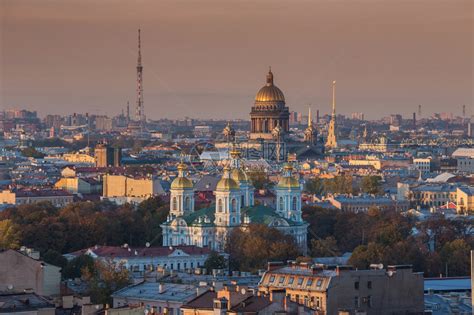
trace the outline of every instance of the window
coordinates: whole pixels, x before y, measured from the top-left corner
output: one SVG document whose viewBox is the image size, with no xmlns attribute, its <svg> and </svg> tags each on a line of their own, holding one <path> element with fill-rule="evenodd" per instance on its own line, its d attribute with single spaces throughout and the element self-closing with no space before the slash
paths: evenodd
<svg viewBox="0 0 474 315">
<path fill-rule="evenodd" d="M 186 197 L 185 200 L 185 210 L 190 210 L 191 208 L 191 202 L 190 197 Z"/>
<path fill-rule="evenodd" d="M 358 290 L 359 288 L 359 282 L 358 281 L 354 283 L 354 289 Z"/>
<path fill-rule="evenodd" d="M 284 208 L 284 202 L 283 197 L 280 197 L 279 200 L 279 210 L 283 210 Z"/>
<path fill-rule="evenodd" d="M 218 212 L 223 212 L 223 204 L 222 199 L 219 199 L 218 202 Z"/>
<path fill-rule="evenodd" d="M 177 198 L 175 197 L 173 197 L 172 206 L 173 210 L 177 210 Z"/>
<path fill-rule="evenodd" d="M 294 277 L 291 277 L 288 282 L 288 284 L 291 284 L 289 285 L 293 284 L 294 280 Z"/>
<path fill-rule="evenodd" d="M 311 286 L 313 284 L 313 280 L 311 277 L 309 280 L 308 278 L 307 285 L 307 286 Z"/>
<path fill-rule="evenodd" d="M 275 279 L 275 276 L 272 275 L 270 278 L 269 282 L 273 283 Z"/>
<path fill-rule="evenodd" d="M 235 198 L 233 198 L 231 204 L 231 212 L 236 212 L 237 208 L 237 202 Z"/>
<path fill-rule="evenodd" d="M 297 198 L 295 197 L 293 197 L 292 206 L 292 210 L 295 211 L 297 210 Z"/>
<path fill-rule="evenodd" d="M 304 278 L 298 278 L 298 282 L 297 283 L 298 285 L 302 285 Z"/>
<path fill-rule="evenodd" d="M 368 281 L 367 286 L 368 289 L 372 289 L 372 281 Z"/>
<path fill-rule="evenodd" d="M 368 307 L 372 307 L 372 299 L 370 295 L 368 296 L 367 297 L 367 303 Z"/>
<path fill-rule="evenodd" d="M 320 279 L 318 279 L 316 285 L 317 287 L 321 287 L 322 283 L 322 280 Z"/>
<path fill-rule="evenodd" d="M 285 277 L 284 276 L 280 276 L 282 277 L 279 277 L 279 282 L 281 285 L 284 281 Z"/>
<path fill-rule="evenodd" d="M 355 297 L 354 298 L 354 303 L 355 307 L 360 307 L 360 300 L 358 296 L 357 296 Z"/>
</svg>

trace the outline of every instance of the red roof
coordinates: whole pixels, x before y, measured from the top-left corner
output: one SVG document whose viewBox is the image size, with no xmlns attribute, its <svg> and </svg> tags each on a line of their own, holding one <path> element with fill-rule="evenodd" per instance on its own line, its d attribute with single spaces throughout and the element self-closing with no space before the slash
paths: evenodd
<svg viewBox="0 0 474 315">
<path fill-rule="evenodd" d="M 85 254 L 89 250 L 93 252 L 96 255 L 100 257 L 114 258 L 115 257 L 148 257 L 167 256 L 171 254 L 177 250 L 181 250 L 185 253 L 189 255 L 203 255 L 208 254 L 212 251 L 207 247 L 187 246 L 157 247 L 139 247 L 135 248 L 131 247 L 115 246 L 97 246 L 83 249 L 69 254 L 75 256 L 79 256 Z"/>
</svg>

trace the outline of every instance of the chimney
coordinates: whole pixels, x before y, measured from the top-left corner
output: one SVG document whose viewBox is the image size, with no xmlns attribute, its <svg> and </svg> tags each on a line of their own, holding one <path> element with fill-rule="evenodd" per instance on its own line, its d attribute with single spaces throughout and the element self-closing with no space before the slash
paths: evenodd
<svg viewBox="0 0 474 315">
<path fill-rule="evenodd" d="M 160 283 L 158 288 L 159 294 L 165 293 L 163 292 L 165 291 L 164 284 Z"/>
</svg>

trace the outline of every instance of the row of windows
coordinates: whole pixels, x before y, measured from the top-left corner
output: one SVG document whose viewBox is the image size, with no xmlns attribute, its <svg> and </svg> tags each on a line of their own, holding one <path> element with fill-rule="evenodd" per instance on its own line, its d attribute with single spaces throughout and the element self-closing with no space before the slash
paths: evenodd
<svg viewBox="0 0 474 315">
<path fill-rule="evenodd" d="M 231 212 L 236 212 L 237 210 L 237 201 L 234 197 L 231 201 L 230 213 Z M 218 199 L 217 205 L 217 211 L 222 213 L 224 211 L 223 206 L 223 201 L 222 199 Z"/>
<path fill-rule="evenodd" d="M 295 211 L 298 210 L 298 198 L 294 197 L 291 203 L 291 210 Z M 280 205 L 280 209 L 285 209 L 285 200 L 284 202 L 283 197 L 280 197 L 280 202 L 279 200 Z"/>
<path fill-rule="evenodd" d="M 191 198 L 186 196 L 184 204 L 184 209 L 182 210 L 191 210 Z M 173 197 L 172 202 L 172 210 L 178 210 L 178 206 L 177 197 Z"/>
<path fill-rule="evenodd" d="M 319 278 L 316 282 L 312 281 L 315 279 L 311 278 L 310 278 L 290 276 L 287 282 L 287 285 L 294 285 L 296 279 L 296 285 L 298 286 L 302 286 L 304 282 L 305 279 L 307 279 L 306 284 L 305 282 L 305 287 L 310 287 L 314 284 L 316 288 L 320 288 L 322 286 L 323 280 Z M 285 279 L 288 277 L 284 276 L 279 276 L 277 280 L 279 282 L 275 282 L 276 278 L 276 276 L 275 275 L 271 275 L 269 280 L 269 284 L 276 284 L 281 285 L 285 284 Z"/>
<path fill-rule="evenodd" d="M 128 269 L 132 272 L 137 272 L 147 270 L 147 271 L 151 271 L 161 267 L 165 269 L 177 270 L 181 270 L 181 266 L 184 269 L 197 267 L 198 268 L 199 268 L 203 265 L 197 261 L 196 265 L 193 261 L 188 264 L 187 262 L 182 263 L 178 262 L 179 263 L 172 263 L 168 264 L 166 263 L 162 265 L 160 264 L 152 265 L 154 264 L 152 264 L 130 265 Z"/>
</svg>

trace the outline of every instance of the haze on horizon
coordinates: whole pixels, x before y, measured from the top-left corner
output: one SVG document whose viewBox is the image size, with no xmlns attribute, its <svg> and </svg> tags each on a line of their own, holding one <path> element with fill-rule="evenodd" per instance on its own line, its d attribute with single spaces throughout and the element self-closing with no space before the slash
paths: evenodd
<svg viewBox="0 0 474 315">
<path fill-rule="evenodd" d="M 330 112 L 330 83 L 337 79 L 337 107 L 339 113 L 364 112 L 367 118 L 375 118 L 394 113 L 402 113 L 406 118 L 422 104 L 424 117 L 434 112 L 451 112 L 460 116 L 462 104 L 466 104 L 468 115 L 474 115 L 473 76 L 473 0 L 314 0 L 258 0 L 205 0 L 115 1 L 70 0 L 2 0 L 0 4 L 0 108 L 25 108 L 38 111 L 42 115 L 49 113 L 65 114 L 74 112 L 116 115 L 130 102 L 132 113 L 135 100 L 137 45 L 137 28 L 142 28 L 142 49 L 144 72 L 144 103 L 148 119 L 192 117 L 197 118 L 247 118 L 256 92 L 264 84 L 268 66 L 272 66 L 276 84 L 284 92 L 289 110 L 306 111 L 309 103 L 323 114 Z"/>
</svg>

